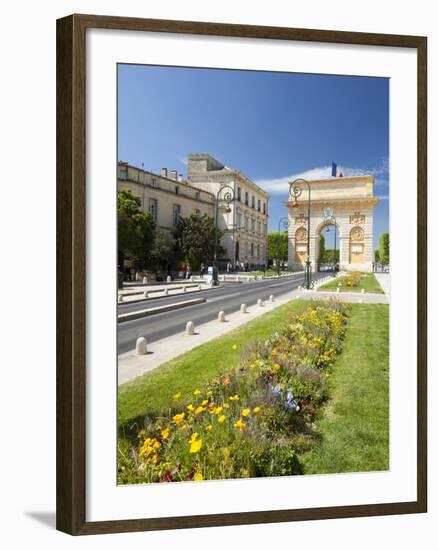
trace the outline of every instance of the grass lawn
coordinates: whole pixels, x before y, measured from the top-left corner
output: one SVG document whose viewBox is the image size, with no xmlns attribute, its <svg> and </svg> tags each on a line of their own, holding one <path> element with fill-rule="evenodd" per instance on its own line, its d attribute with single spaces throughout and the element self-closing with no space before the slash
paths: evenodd
<svg viewBox="0 0 438 550">
<path fill-rule="evenodd" d="M 288 314 L 294 314 L 304 309 L 310 302 L 297 300 L 279 307 L 274 310 L 223 336 L 197 347 L 191 351 L 181 355 L 156 369 L 120 387 L 118 403 L 119 424 L 128 426 L 135 421 L 142 422 L 145 415 L 156 415 L 161 411 L 172 406 L 172 396 L 180 391 L 184 394 L 190 395 L 193 389 L 206 383 L 213 376 L 218 373 L 229 370 L 239 363 L 242 349 L 253 341 L 270 337 L 278 327 L 286 322 Z M 233 344 L 237 344 L 237 350 L 232 349 Z"/>
<path fill-rule="evenodd" d="M 383 291 L 379 283 L 373 273 L 363 273 L 358 286 L 356 287 L 349 287 L 344 285 L 344 280 L 343 276 L 335 278 L 327 283 L 319 287 L 317 291 L 336 291 L 339 283 L 343 284 L 340 288 L 340 292 L 359 292 L 363 289 L 369 293 L 376 293 L 383 294 Z"/>
<path fill-rule="evenodd" d="M 323 418 L 316 425 L 321 438 L 310 451 L 300 458 L 306 474 L 317 473 L 353 472 L 385 470 L 389 468 L 389 309 L 387 305 L 357 305 L 352 305 L 352 311 L 345 338 L 343 351 L 336 362 L 330 383 L 330 400 L 326 406 Z"/>
<path fill-rule="evenodd" d="M 387 305 L 373 304 L 352 304 L 342 351 L 333 368 L 329 381 L 329 399 L 316 423 L 317 437 L 313 437 L 301 447 L 298 458 L 305 474 L 320 473 L 330 473 L 386 470 L 389 466 L 389 309 Z M 268 338 L 285 323 L 289 314 L 295 314 L 308 307 L 309 301 L 295 300 L 278 308 L 221 337 L 204 344 L 119 388 L 118 410 L 120 431 L 119 451 L 129 453 L 129 445 L 136 442 L 138 428 L 143 425 L 145 416 L 154 417 L 174 406 L 172 396 L 179 391 L 184 396 L 192 395 L 193 388 L 202 387 L 216 374 L 228 371 L 239 364 L 241 354 L 251 342 Z"/>
</svg>

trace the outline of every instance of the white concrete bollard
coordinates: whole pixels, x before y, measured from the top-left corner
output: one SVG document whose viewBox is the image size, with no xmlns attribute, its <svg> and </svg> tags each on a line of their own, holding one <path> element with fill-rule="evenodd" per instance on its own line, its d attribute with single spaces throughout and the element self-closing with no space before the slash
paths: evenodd
<svg viewBox="0 0 438 550">
<path fill-rule="evenodd" d="M 257 301 L 257 306 L 262 307 L 264 306 L 264 304 L 262 300 L 262 299 L 259 298 Z"/>
<path fill-rule="evenodd" d="M 365 293 L 365 289 L 361 289 L 361 294 L 364 294 Z"/>
<path fill-rule="evenodd" d="M 121 295 L 118 296 L 119 302 L 123 302 L 123 295 L 119 294 Z"/>
<path fill-rule="evenodd" d="M 194 335 L 194 331 L 195 329 L 194 324 L 192 321 L 188 321 L 186 325 L 186 335 Z"/>
<path fill-rule="evenodd" d="M 358 303 L 363 303 L 363 300 L 361 299 L 359 299 Z"/>
<path fill-rule="evenodd" d="M 340 293 L 340 290 L 339 285 L 336 290 L 337 293 Z"/>
<path fill-rule="evenodd" d="M 247 313 L 247 308 L 246 304 L 241 304 L 240 311 L 242 313 Z"/>
<path fill-rule="evenodd" d="M 168 275 L 166 279 L 166 280 L 168 283 L 172 282 L 172 279 L 170 275 Z"/>
<path fill-rule="evenodd" d="M 236 282 L 240 282 L 240 277 L 238 274 L 236 277 Z"/>
<path fill-rule="evenodd" d="M 200 284 L 198 287 L 198 290 L 202 290 L 202 286 Z"/>
<path fill-rule="evenodd" d="M 223 311 L 219 311 L 218 316 L 218 321 L 221 322 L 225 322 L 226 320 L 225 316 L 225 312 Z"/>
<path fill-rule="evenodd" d="M 298 288 L 299 291 L 303 290 L 302 289 L 302 285 L 299 285 Z"/>
<path fill-rule="evenodd" d="M 138 355 L 146 355 L 147 353 L 147 341 L 145 337 L 138 337 L 136 341 L 136 345 L 135 354 Z"/>
<path fill-rule="evenodd" d="M 148 283 L 148 279 L 147 277 L 143 277 L 143 281 L 142 279 L 143 284 L 147 284 Z"/>
<path fill-rule="evenodd" d="M 269 297 L 269 302 L 274 302 L 275 300 L 274 295 L 271 294 Z"/>
<path fill-rule="evenodd" d="M 149 296 L 148 291 L 145 291 L 144 294 L 144 298 L 148 298 Z"/>
<path fill-rule="evenodd" d="M 164 291 L 164 295 L 168 295 L 169 293 L 169 292 L 168 288 L 165 288 Z"/>
<path fill-rule="evenodd" d="M 183 287 L 183 293 L 187 292 L 187 289 L 185 285 Z"/>
</svg>

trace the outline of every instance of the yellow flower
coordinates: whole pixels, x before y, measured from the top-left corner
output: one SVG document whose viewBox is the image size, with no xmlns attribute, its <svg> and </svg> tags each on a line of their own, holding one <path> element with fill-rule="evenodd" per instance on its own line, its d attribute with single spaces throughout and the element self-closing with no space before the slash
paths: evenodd
<svg viewBox="0 0 438 550">
<path fill-rule="evenodd" d="M 181 392 L 179 392 L 173 395 L 173 400 L 178 400 L 181 396 Z"/>
<path fill-rule="evenodd" d="M 223 411 L 223 407 L 221 406 L 219 406 L 215 408 L 214 413 L 214 414 L 218 415 L 219 414 Z"/>
<path fill-rule="evenodd" d="M 177 424 L 183 421 L 185 417 L 185 413 L 181 413 L 176 415 L 173 417 L 173 421 L 176 425 Z"/>
<path fill-rule="evenodd" d="M 253 409 L 253 413 L 258 414 L 260 411 L 261 410 L 259 406 L 257 406 Z"/>
<path fill-rule="evenodd" d="M 233 344 L 232 346 L 232 350 L 237 350 L 237 344 Z"/>
<path fill-rule="evenodd" d="M 218 417 L 218 421 L 219 423 L 223 423 L 224 422 L 226 418 L 225 415 L 222 415 Z"/>
<path fill-rule="evenodd" d="M 240 419 L 238 421 L 234 423 L 234 427 L 242 431 L 245 429 L 246 425 L 247 424 L 243 423 Z"/>
<path fill-rule="evenodd" d="M 238 395 L 236 393 L 234 396 L 230 396 L 229 399 L 231 401 L 238 401 L 240 399 Z"/>
<path fill-rule="evenodd" d="M 168 439 L 170 432 L 169 428 L 164 428 L 161 432 L 162 438 L 164 439 Z"/>
<path fill-rule="evenodd" d="M 201 405 L 203 406 L 207 405 L 208 401 L 207 399 L 206 399 L 202 401 Z"/>
<path fill-rule="evenodd" d="M 246 417 L 250 415 L 250 411 L 251 412 L 249 408 L 246 408 L 242 410 L 242 416 Z"/>
<path fill-rule="evenodd" d="M 231 406 L 227 403 L 224 403 L 223 406 L 224 409 L 227 409 Z"/>
<path fill-rule="evenodd" d="M 273 368 L 277 371 L 280 370 L 281 366 L 279 364 L 275 364 Z"/>
<path fill-rule="evenodd" d="M 199 406 L 195 409 L 195 413 L 196 415 L 201 413 L 205 411 L 206 410 L 205 407 Z"/>
<path fill-rule="evenodd" d="M 201 473 L 200 472 L 196 472 L 198 473 L 195 473 L 194 477 L 194 481 L 202 481 L 204 479 Z"/>
<path fill-rule="evenodd" d="M 207 396 L 210 397 L 214 394 L 213 393 L 210 389 L 207 393 Z"/>
<path fill-rule="evenodd" d="M 193 439 L 193 435 L 190 441 L 190 446 L 189 453 L 195 453 L 199 452 L 202 446 L 202 439 Z"/>
<path fill-rule="evenodd" d="M 193 395 L 194 395 L 196 396 L 201 394 L 201 391 L 199 389 L 195 389 L 193 393 Z"/>
<path fill-rule="evenodd" d="M 212 430 L 213 426 L 211 424 L 207 426 L 206 429 L 208 431 Z"/>
<path fill-rule="evenodd" d="M 195 409 L 193 405 L 192 404 L 188 404 L 186 408 L 191 412 L 193 412 Z"/>
<path fill-rule="evenodd" d="M 140 438 L 146 435 L 145 429 L 141 429 L 138 434 L 139 439 Z"/>
<path fill-rule="evenodd" d="M 197 440 L 199 436 L 198 432 L 194 432 L 191 436 L 190 438 L 190 442 L 196 441 Z"/>
</svg>

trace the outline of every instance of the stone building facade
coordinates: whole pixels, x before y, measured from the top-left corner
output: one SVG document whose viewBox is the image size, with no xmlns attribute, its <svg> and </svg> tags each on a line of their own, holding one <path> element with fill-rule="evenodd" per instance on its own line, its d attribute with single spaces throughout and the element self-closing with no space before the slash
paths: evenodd
<svg viewBox="0 0 438 550">
<path fill-rule="evenodd" d="M 340 269 L 344 271 L 355 271 L 368 272 L 372 271 L 373 257 L 373 210 L 379 199 L 373 196 L 374 176 L 368 176 L 340 177 L 317 180 L 308 180 L 311 188 L 310 237 L 310 258 L 312 271 L 318 270 L 319 264 L 319 252 L 321 231 L 328 225 L 324 215 L 324 208 L 331 208 L 336 222 L 340 255 Z M 294 202 L 291 198 L 285 203 L 288 209 L 289 226 L 288 231 L 288 266 L 290 270 L 302 269 L 307 258 L 308 230 L 308 189 L 305 183 L 299 184 L 302 189 L 302 194 L 297 200 L 297 206 L 293 206 Z"/>
<path fill-rule="evenodd" d="M 180 217 L 187 217 L 194 213 L 201 216 L 206 214 L 210 217 L 214 217 L 214 205 L 215 197 L 208 190 L 198 189 L 191 186 L 183 179 L 182 175 L 173 170 L 168 174 L 167 168 L 163 168 L 160 175 L 129 165 L 123 162 L 118 162 L 118 176 L 117 189 L 130 189 L 134 195 L 140 198 L 143 211 L 151 214 L 158 228 L 172 232 L 175 228 Z"/>
<path fill-rule="evenodd" d="M 238 170 L 227 167 L 210 155 L 200 153 L 188 155 L 188 173 L 187 180 L 190 187 L 204 190 L 219 198 L 218 219 L 218 227 L 225 232 L 221 242 L 226 251 L 223 262 L 229 261 L 233 264 L 247 262 L 253 267 L 260 267 L 267 264 L 268 244 L 268 222 L 269 194 L 253 182 Z M 229 208 L 224 208 L 224 198 L 227 191 L 231 192 L 234 198 L 229 204 Z"/>
</svg>

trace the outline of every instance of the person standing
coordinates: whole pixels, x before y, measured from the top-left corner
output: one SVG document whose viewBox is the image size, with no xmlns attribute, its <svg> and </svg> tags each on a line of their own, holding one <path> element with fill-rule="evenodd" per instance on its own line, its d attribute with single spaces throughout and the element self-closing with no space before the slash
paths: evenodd
<svg viewBox="0 0 438 550">
<path fill-rule="evenodd" d="M 201 261 L 200 268 L 200 274 L 201 278 L 204 278 L 205 270 L 205 264 L 202 262 Z"/>
<path fill-rule="evenodd" d="M 191 275 L 192 275 L 191 268 L 190 264 L 187 263 L 186 268 L 186 279 L 190 279 Z"/>
</svg>

